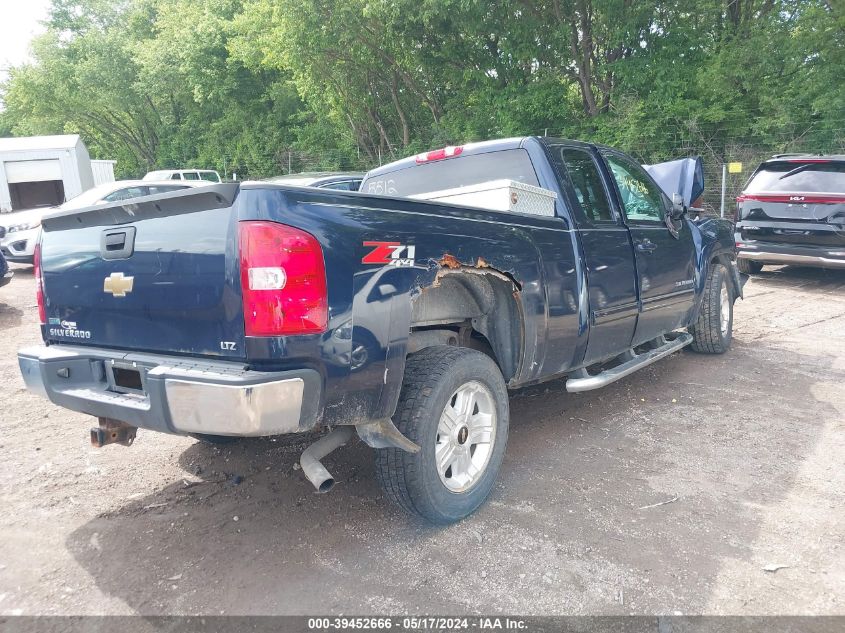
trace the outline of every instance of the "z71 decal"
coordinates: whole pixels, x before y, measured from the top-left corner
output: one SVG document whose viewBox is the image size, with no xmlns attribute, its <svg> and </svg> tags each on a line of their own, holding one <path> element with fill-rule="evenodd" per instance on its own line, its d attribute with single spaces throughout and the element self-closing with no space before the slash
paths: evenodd
<svg viewBox="0 0 845 633">
<path fill-rule="evenodd" d="M 362 243 L 366 247 L 372 247 L 371 251 L 363 257 L 362 263 L 366 264 L 387 265 L 399 267 L 412 267 L 415 263 L 415 245 L 405 245 L 395 242 L 366 241 Z"/>
</svg>

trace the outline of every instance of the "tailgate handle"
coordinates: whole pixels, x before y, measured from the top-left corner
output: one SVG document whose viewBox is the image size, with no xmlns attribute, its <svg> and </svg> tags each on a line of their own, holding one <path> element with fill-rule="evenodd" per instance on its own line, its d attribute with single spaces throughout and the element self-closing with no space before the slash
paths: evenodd
<svg viewBox="0 0 845 633">
<path fill-rule="evenodd" d="M 100 253 L 102 258 L 107 260 L 128 258 L 133 254 L 136 228 L 134 227 L 125 227 L 118 229 L 110 229 L 106 230 L 101 234 L 100 247 Z"/>
</svg>

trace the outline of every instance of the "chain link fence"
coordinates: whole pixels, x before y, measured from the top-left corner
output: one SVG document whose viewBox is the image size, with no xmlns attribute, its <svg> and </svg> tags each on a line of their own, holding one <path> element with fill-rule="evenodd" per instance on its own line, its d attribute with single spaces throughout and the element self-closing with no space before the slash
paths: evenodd
<svg viewBox="0 0 845 633">
<path fill-rule="evenodd" d="M 750 175 L 762 161 L 780 153 L 845 153 L 845 119 L 835 121 L 823 121 L 826 131 L 823 144 L 812 140 L 819 121 L 794 121 L 783 123 L 778 131 L 767 130 L 764 138 L 746 135 L 737 135 L 720 126 L 706 128 L 691 122 L 662 128 L 660 134 L 617 146 L 645 164 L 696 156 L 702 156 L 705 180 L 703 203 L 705 212 L 719 215 L 722 204 L 723 165 L 736 162 L 742 164 L 742 173 L 725 173 L 724 213 L 727 218 L 733 215 L 736 197 L 740 194 Z M 283 149 L 270 156 L 253 156 L 247 163 L 249 169 L 239 174 L 230 157 L 223 157 L 221 161 L 227 178 L 261 179 L 276 176 L 306 172 L 337 171 L 365 171 L 411 154 L 399 150 L 370 157 L 362 152 L 352 153 L 342 150 L 317 151 L 313 152 Z M 764 117 L 754 118 L 743 115 L 738 116 L 745 124 L 762 125 L 770 122 Z M 569 137 L 565 131 L 545 129 L 534 133 L 538 135 Z M 590 141 L 596 140 L 583 137 L 579 140 Z"/>
</svg>

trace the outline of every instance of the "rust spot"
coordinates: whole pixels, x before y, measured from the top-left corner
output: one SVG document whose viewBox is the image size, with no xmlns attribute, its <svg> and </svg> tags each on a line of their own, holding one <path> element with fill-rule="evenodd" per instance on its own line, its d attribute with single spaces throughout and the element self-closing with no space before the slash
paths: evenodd
<svg viewBox="0 0 845 633">
<path fill-rule="evenodd" d="M 478 256 L 476 264 L 477 269 L 478 268 L 489 268 L 490 266 L 483 257 Z"/>
<path fill-rule="evenodd" d="M 461 268 L 461 264 L 456 257 L 448 253 L 445 253 L 438 263 L 442 266 L 452 269 L 456 269 Z"/>
</svg>

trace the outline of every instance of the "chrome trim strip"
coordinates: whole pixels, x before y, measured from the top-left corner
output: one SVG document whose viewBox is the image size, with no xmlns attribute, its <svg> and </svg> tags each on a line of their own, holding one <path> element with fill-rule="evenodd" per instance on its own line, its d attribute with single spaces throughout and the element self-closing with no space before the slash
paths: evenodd
<svg viewBox="0 0 845 633">
<path fill-rule="evenodd" d="M 819 256 L 798 255 L 790 254 L 766 252 L 754 252 L 740 251 L 737 255 L 738 259 L 746 259 L 771 264 L 786 264 L 819 266 L 831 268 L 845 269 L 845 259 L 840 260 Z"/>
<path fill-rule="evenodd" d="M 592 315 L 593 325 L 600 325 L 620 320 L 637 315 L 639 311 L 639 303 L 635 301 L 629 303 L 593 310 Z"/>
</svg>

